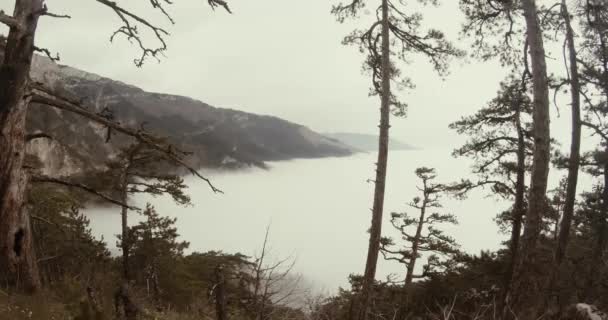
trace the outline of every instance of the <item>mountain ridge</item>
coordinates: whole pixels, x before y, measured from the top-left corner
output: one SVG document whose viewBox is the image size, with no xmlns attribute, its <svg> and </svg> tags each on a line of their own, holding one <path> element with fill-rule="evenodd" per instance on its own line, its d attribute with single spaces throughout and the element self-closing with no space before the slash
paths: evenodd
<svg viewBox="0 0 608 320">
<path fill-rule="evenodd" d="M 378 145 L 378 134 L 371 134 L 347 132 L 339 132 L 327 133 L 327 132 L 322 134 L 335 140 L 343 143 L 351 147 L 355 150 L 364 152 L 377 151 Z M 389 146 L 390 150 L 413 150 L 417 149 L 416 147 L 390 137 Z"/>
<path fill-rule="evenodd" d="M 181 148 L 194 153 L 187 163 L 198 168 L 237 168 L 245 166 L 265 166 L 265 161 L 287 160 L 297 158 L 309 158 L 347 156 L 355 152 L 351 147 L 322 135 L 302 125 L 273 116 L 250 113 L 231 108 L 219 108 L 187 96 L 156 92 L 149 92 L 133 85 L 68 66 L 57 64 L 45 57 L 35 55 L 31 74 L 33 81 L 40 82 L 61 95 L 80 100 L 93 111 L 100 112 L 105 109 L 111 110 L 118 121 L 127 126 L 136 127 L 146 123 L 146 128 L 156 134 L 167 137 Z M 105 143 L 105 129 L 78 116 L 48 107 L 32 106 L 32 112 L 28 113 L 28 131 L 53 133 L 54 140 L 35 140 L 28 147 L 28 152 L 39 155 L 44 165 L 43 172 L 63 176 L 75 174 L 84 169 L 102 169 L 105 162 L 115 156 L 120 147 L 130 143 L 130 138 L 116 135 L 109 143 Z"/>
</svg>

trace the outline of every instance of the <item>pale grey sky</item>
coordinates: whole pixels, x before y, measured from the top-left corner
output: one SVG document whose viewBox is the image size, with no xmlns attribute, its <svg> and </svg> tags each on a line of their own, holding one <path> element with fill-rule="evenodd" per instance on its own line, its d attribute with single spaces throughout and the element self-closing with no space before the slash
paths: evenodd
<svg viewBox="0 0 608 320">
<path fill-rule="evenodd" d="M 369 78 L 360 72 L 363 55 L 355 48 L 341 45 L 341 40 L 357 23 L 339 24 L 329 12 L 334 0 L 230 0 L 234 15 L 229 15 L 222 10 L 212 11 L 203 0 L 179 1 L 168 8 L 178 24 L 172 26 L 157 13 L 133 8 L 168 28 L 172 35 L 167 38 L 169 49 L 160 63 L 150 59 L 140 70 L 131 62 L 139 52 L 124 39 L 109 43 L 109 36 L 119 24 L 113 12 L 92 0 L 48 0 L 50 11 L 73 16 L 71 20 L 43 18 L 37 36 L 37 44 L 61 55 L 62 63 L 141 87 L 145 90 L 189 96 L 219 107 L 228 107 L 250 112 L 275 115 L 308 126 L 317 131 L 345 131 L 375 133 L 378 120 L 378 98 L 368 96 Z M 401 95 L 410 105 L 407 119 L 393 119 L 393 136 L 414 145 L 424 147 L 451 147 L 462 140 L 446 127 L 463 115 L 471 114 L 495 95 L 499 82 L 506 74 L 496 62 L 480 63 L 453 62 L 452 72 L 445 81 L 436 76 L 424 60 L 415 60 L 402 68 L 403 73 L 411 76 L 417 86 L 415 90 Z M 467 50 L 468 44 L 457 39 L 462 19 L 457 0 L 445 0 L 440 8 L 425 9 L 425 24 L 442 30 L 461 47 Z M 14 0 L 0 0 L 0 8 L 11 13 Z M 568 131 L 560 126 L 554 132 L 566 136 Z M 149 2 L 142 1 L 136 6 L 147 7 Z"/>
</svg>

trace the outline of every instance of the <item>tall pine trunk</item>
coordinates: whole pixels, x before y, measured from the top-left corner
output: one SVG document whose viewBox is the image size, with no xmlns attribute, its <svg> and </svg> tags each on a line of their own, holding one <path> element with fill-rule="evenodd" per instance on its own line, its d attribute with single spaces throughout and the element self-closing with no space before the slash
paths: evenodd
<svg viewBox="0 0 608 320">
<path fill-rule="evenodd" d="M 570 155 L 568 163 L 568 173 L 563 215 L 560 226 L 557 244 L 554 254 L 553 268 L 548 286 L 549 290 L 546 299 L 549 299 L 559 280 L 559 273 L 566 251 L 569 239 L 574 209 L 580 160 L 581 126 L 580 93 L 580 83 L 577 62 L 577 54 L 574 41 L 574 32 L 571 25 L 570 15 L 568 11 L 566 1 L 562 0 L 562 14 L 566 30 L 566 37 L 570 68 L 571 114 L 572 129 L 571 138 Z"/>
<path fill-rule="evenodd" d="M 542 285 L 538 279 L 543 273 L 539 268 L 537 258 L 538 244 L 541 228 L 542 218 L 547 209 L 546 195 L 550 158 L 550 133 L 549 94 L 545 54 L 542 31 L 540 24 L 535 0 L 521 0 L 527 28 L 527 38 L 532 70 L 533 94 L 533 133 L 534 141 L 533 164 L 528 201 L 529 202 L 521 244 L 520 259 L 517 267 L 513 293 L 513 306 L 520 319 L 537 319 L 538 300 Z"/>
<path fill-rule="evenodd" d="M 216 281 L 215 290 L 216 319 L 219 320 L 227 320 L 226 306 L 225 289 L 225 277 L 223 273 L 223 265 L 218 265 L 215 270 Z"/>
<path fill-rule="evenodd" d="M 131 278 L 129 262 L 130 241 L 128 231 L 128 208 L 123 205 L 121 209 L 121 230 L 122 244 L 121 242 L 123 271 L 124 280 L 128 282 Z M 120 185 L 121 199 L 120 199 L 123 204 L 126 204 L 128 200 L 128 175 L 126 167 L 122 175 Z"/>
<path fill-rule="evenodd" d="M 379 134 L 379 143 L 374 195 L 368 252 L 367 257 L 361 296 L 361 302 L 359 314 L 359 320 L 366 320 L 370 312 L 372 296 L 380 245 L 385 189 L 387 170 L 390 118 L 390 79 L 391 75 L 390 66 L 390 54 L 388 6 L 388 0 L 382 0 L 382 20 L 381 24 L 382 28 L 381 59 L 381 91 L 380 96 L 381 100 Z"/>
<path fill-rule="evenodd" d="M 25 128 L 27 108 L 30 100 L 27 94 L 30 70 L 34 49 L 34 40 L 38 19 L 38 13 L 43 7 L 43 0 L 17 0 L 15 6 L 13 17 L 18 25 L 10 28 L 7 40 L 3 63 L 0 67 L 0 273 L 8 283 L 21 284 L 25 286 L 26 291 L 33 292 L 40 288 L 40 279 L 34 249 L 32 232 L 26 205 L 25 195 L 29 177 L 23 167 L 25 152 Z"/>
<path fill-rule="evenodd" d="M 511 288 L 515 269 L 517 264 L 519 252 L 519 247 L 523 217 L 525 213 L 525 171 L 526 149 L 524 131 L 521 121 L 521 102 L 517 101 L 515 118 L 515 125 L 517 132 L 517 167 L 515 191 L 515 200 L 512 213 L 513 224 L 511 232 L 510 243 L 511 258 L 505 278 L 504 298 L 508 296 Z M 524 92 L 519 92 L 519 98 L 523 96 Z"/>
</svg>

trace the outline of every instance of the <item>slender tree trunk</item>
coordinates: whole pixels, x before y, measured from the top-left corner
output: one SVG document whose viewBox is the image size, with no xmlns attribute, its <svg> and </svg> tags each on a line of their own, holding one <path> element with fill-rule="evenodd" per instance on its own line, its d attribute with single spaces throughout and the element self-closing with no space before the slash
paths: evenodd
<svg viewBox="0 0 608 320">
<path fill-rule="evenodd" d="M 407 272 L 405 280 L 405 284 L 408 285 L 412 283 L 413 279 L 413 275 L 417 258 L 419 246 L 420 239 L 422 232 L 426 210 L 426 205 L 428 200 L 428 196 L 426 194 L 426 181 L 425 184 L 425 194 L 420 214 L 419 221 L 415 235 L 412 244 L 412 256 L 407 267 Z"/>
<path fill-rule="evenodd" d="M 123 283 L 117 291 L 114 296 L 114 301 L 115 307 L 116 317 L 120 319 L 121 317 L 121 309 L 124 316 L 124 318 L 128 320 L 136 320 L 138 317 L 139 309 L 132 299 L 128 283 Z"/>
<path fill-rule="evenodd" d="M 215 270 L 216 276 L 215 298 L 216 306 L 216 320 L 227 320 L 226 306 L 225 293 L 225 278 L 223 272 L 223 265 L 218 265 Z"/>
<path fill-rule="evenodd" d="M 515 191 L 515 200 L 512 213 L 513 221 L 513 226 L 511 231 L 510 244 L 511 258 L 505 279 L 504 297 L 506 298 L 509 294 L 511 287 L 516 266 L 518 260 L 521 231 L 523 217 L 525 213 L 525 167 L 526 149 L 524 133 L 524 129 L 521 123 L 521 105 L 519 102 L 516 106 L 515 125 L 518 134 L 517 159 L 517 169 Z M 523 94 L 522 92 L 519 94 L 520 98 Z"/>
<path fill-rule="evenodd" d="M 570 154 L 568 165 L 568 173 L 565 199 L 562 219 L 560 224 L 557 245 L 554 254 L 553 268 L 548 285 L 548 289 L 546 300 L 549 301 L 551 295 L 555 289 L 559 278 L 559 273 L 566 251 L 569 239 L 574 209 L 580 160 L 581 124 L 580 95 L 580 85 L 577 61 L 577 54 L 574 41 L 574 32 L 571 25 L 570 16 L 567 7 L 566 1 L 562 0 L 562 14 L 566 28 L 566 39 L 569 56 L 570 70 L 570 84 L 571 98 L 572 128 Z"/>
<path fill-rule="evenodd" d="M 513 293 L 513 306 L 520 319 L 537 319 L 538 300 L 542 285 L 539 281 L 544 272 L 539 269 L 537 258 L 538 243 L 541 229 L 542 218 L 547 209 L 546 196 L 550 157 L 550 128 L 549 99 L 546 62 L 542 31 L 540 24 L 535 0 L 521 0 L 527 28 L 527 39 L 529 44 L 532 72 L 534 105 L 533 110 L 533 129 L 534 143 L 533 164 L 528 201 L 529 201 L 521 246 L 521 254 L 516 273 L 516 280 Z"/>
<path fill-rule="evenodd" d="M 374 198 L 372 211 L 372 215 L 369 244 L 362 289 L 361 304 L 359 314 L 359 320 L 366 320 L 370 311 L 372 296 L 380 245 L 385 189 L 386 176 L 387 172 L 388 152 L 390 120 L 390 53 L 388 7 L 388 0 L 382 0 L 382 15 L 381 74 L 382 78 L 381 83 L 381 105 L 380 112 L 381 116 L 379 130 L 379 144 L 375 183 Z"/>
<path fill-rule="evenodd" d="M 128 282 L 131 278 L 129 263 L 129 259 L 130 241 L 128 231 L 128 208 L 125 206 L 121 206 L 121 222 L 122 250 L 122 256 L 123 272 L 124 280 Z M 129 169 L 126 169 L 121 178 L 120 193 L 121 191 L 121 199 L 120 199 L 123 204 L 126 204 L 128 200 L 128 174 L 126 171 Z"/>
<path fill-rule="evenodd" d="M 27 108 L 30 99 L 27 95 L 29 76 L 34 49 L 34 37 L 37 25 L 38 15 L 34 13 L 42 9 L 42 0 L 20 0 L 15 2 L 13 17 L 18 25 L 11 27 L 7 40 L 3 63 L 0 67 L 0 250 L 0 276 L 4 277 L 10 283 L 23 283 L 27 292 L 36 292 L 41 286 L 34 250 L 32 232 L 28 214 L 25 204 L 25 199 L 28 176 L 23 167 L 23 162 L 25 154 L 25 124 Z"/>
</svg>

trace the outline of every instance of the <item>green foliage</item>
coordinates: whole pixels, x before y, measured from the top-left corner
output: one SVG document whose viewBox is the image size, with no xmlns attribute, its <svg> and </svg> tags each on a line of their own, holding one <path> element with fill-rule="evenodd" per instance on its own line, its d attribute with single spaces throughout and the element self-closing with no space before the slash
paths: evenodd
<svg viewBox="0 0 608 320">
<path fill-rule="evenodd" d="M 146 193 L 154 196 L 165 195 L 171 196 L 176 203 L 183 205 L 190 205 L 190 197 L 183 192 L 188 187 L 184 183 L 183 178 L 175 174 L 170 174 L 158 173 L 167 171 L 167 166 L 175 163 L 167 154 L 149 146 L 150 145 L 139 142 L 131 145 L 122 149 L 116 159 L 108 162 L 106 175 L 117 177 L 125 177 L 126 186 L 122 186 L 123 182 L 119 179 L 114 186 L 121 193 L 126 191 L 129 194 Z M 168 150 L 169 154 L 178 151 Z"/>
<path fill-rule="evenodd" d="M 431 210 L 438 210 L 442 208 L 440 201 L 441 195 L 447 191 L 447 185 L 434 183 L 437 174 L 433 168 L 422 167 L 416 169 L 415 173 L 422 182 L 422 186 L 418 187 L 423 195 L 415 197 L 408 205 L 420 212 L 414 217 L 406 213 L 400 213 L 392 212 L 391 217 L 391 225 L 400 232 L 402 243 L 398 243 L 391 238 L 385 237 L 381 239 L 381 252 L 385 259 L 397 261 L 407 267 L 406 284 L 413 279 L 413 269 L 418 259 L 422 257 L 422 253 L 427 253 L 427 263 L 423 267 L 423 274 L 415 277 L 428 277 L 435 273 L 441 272 L 449 267 L 445 258 L 458 253 L 459 247 L 455 240 L 436 227 L 445 224 L 450 224 L 454 225 L 458 223 L 455 215 Z"/>
<path fill-rule="evenodd" d="M 40 268 L 44 281 L 50 282 L 79 275 L 89 277 L 107 267 L 110 255 L 103 240 L 97 240 L 91 232 L 89 219 L 80 212 L 80 201 L 71 193 L 49 187 L 33 186 L 29 192 L 30 214 L 32 218 L 32 228 L 35 235 Z"/>
<path fill-rule="evenodd" d="M 462 146 L 453 151 L 453 157 L 464 157 L 472 159 L 474 163 L 472 170 L 477 177 L 476 181 L 464 180 L 450 188 L 460 197 L 465 197 L 470 190 L 483 187 L 490 187 L 491 194 L 511 200 L 515 195 L 515 176 L 518 170 L 517 155 L 519 141 L 518 132 L 518 122 L 520 123 L 524 136 L 526 164 L 525 162 L 525 171 L 531 170 L 530 160 L 533 148 L 533 142 L 531 136 L 531 120 L 532 103 L 525 89 L 521 86 L 526 84 L 515 75 L 511 75 L 500 85 L 500 89 L 496 96 L 484 107 L 471 116 L 466 116 L 448 126 L 459 134 L 468 136 L 468 141 Z"/>
<path fill-rule="evenodd" d="M 177 219 L 160 216 L 149 203 L 141 214 L 146 218 L 142 222 L 128 229 L 127 240 L 130 248 L 129 253 L 130 270 L 137 270 L 136 281 L 142 286 L 147 288 L 147 294 L 154 297 L 158 302 L 162 301 L 166 303 L 189 303 L 182 299 L 188 290 L 186 286 L 175 285 L 175 281 L 184 281 L 186 277 L 180 267 L 183 256 L 184 250 L 188 248 L 189 243 L 177 240 L 179 236 L 174 225 Z M 119 236 L 119 248 L 124 240 Z"/>
<path fill-rule="evenodd" d="M 522 57 L 524 37 L 520 35 L 525 34 L 525 26 L 523 22 L 522 12 L 518 1 L 482 0 L 460 0 L 460 7 L 466 18 L 461 31 L 462 37 L 473 38 L 473 49 L 472 56 L 487 60 L 498 57 L 503 65 L 511 65 L 518 64 L 524 59 Z"/>
<path fill-rule="evenodd" d="M 418 12 L 410 13 L 402 8 L 406 6 L 406 1 L 393 2 L 388 1 L 388 14 L 390 22 L 389 34 L 390 70 L 382 70 L 381 36 L 382 32 L 381 15 L 376 13 L 377 19 L 365 28 L 355 30 L 344 38 L 343 43 L 358 47 L 361 53 L 366 53 L 366 60 L 363 66 L 364 71 L 369 73 L 372 78 L 372 87 L 369 95 L 381 95 L 381 80 L 384 72 L 389 73 L 389 77 L 398 90 L 411 89 L 415 86 L 411 79 L 400 71 L 398 63 L 405 64 L 410 63 L 412 55 L 419 55 L 427 58 L 429 62 L 440 75 L 447 75 L 449 68 L 449 63 L 452 58 L 462 56 L 463 52 L 452 45 L 446 38 L 442 31 L 431 28 L 424 30 L 422 26 L 423 15 Z M 360 11 L 370 6 L 366 0 L 350 0 L 348 4 L 341 3 L 332 7 L 332 12 L 341 23 L 347 19 L 357 18 Z M 406 116 L 407 104 L 401 100 L 391 91 L 389 98 L 392 112 L 398 116 Z M 417 0 L 423 4 L 438 5 L 438 0 Z M 381 5 L 372 5 L 373 12 L 381 12 Z"/>
</svg>

